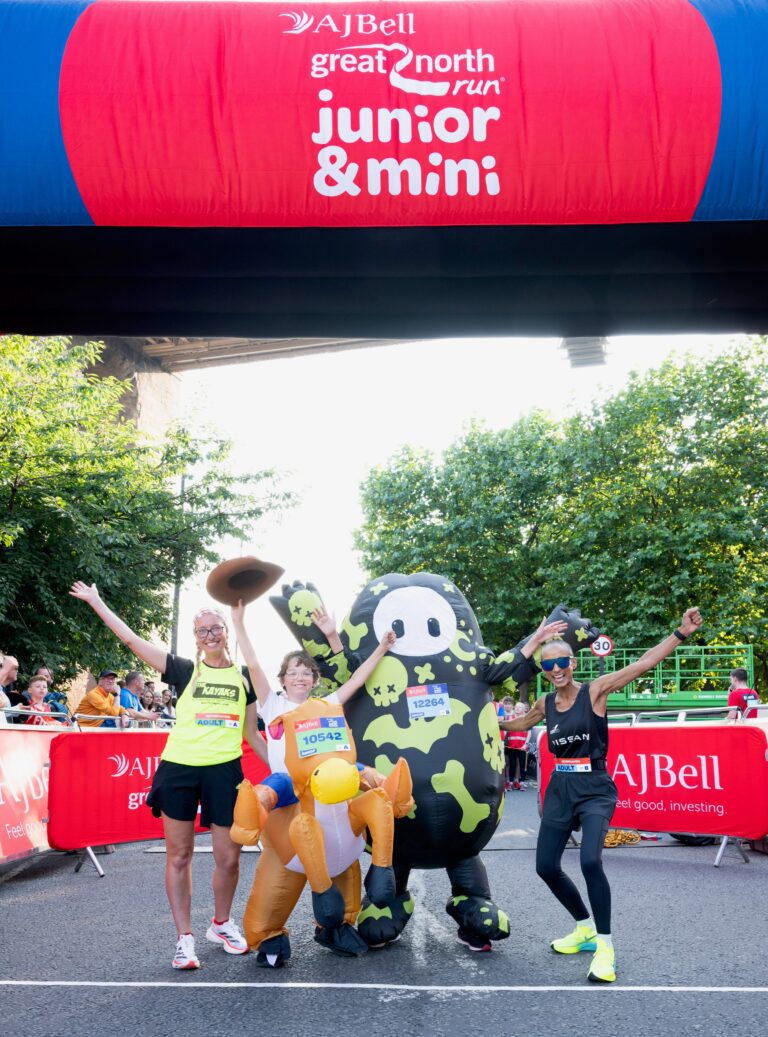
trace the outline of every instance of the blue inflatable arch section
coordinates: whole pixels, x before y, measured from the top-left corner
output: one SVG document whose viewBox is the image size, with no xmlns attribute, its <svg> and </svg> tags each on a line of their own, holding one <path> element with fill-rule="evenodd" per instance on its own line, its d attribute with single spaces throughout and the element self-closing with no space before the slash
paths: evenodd
<svg viewBox="0 0 768 1037">
<path fill-rule="evenodd" d="M 0 328 L 7 332 L 130 335 L 207 335 L 393 337 L 534 334 L 571 336 L 639 332 L 768 331 L 768 79 L 762 71 L 768 46 L 768 0 L 543 0 L 522 4 L 500 0 L 429 0 L 288 4 L 242 0 L 0 0 Z"/>
</svg>

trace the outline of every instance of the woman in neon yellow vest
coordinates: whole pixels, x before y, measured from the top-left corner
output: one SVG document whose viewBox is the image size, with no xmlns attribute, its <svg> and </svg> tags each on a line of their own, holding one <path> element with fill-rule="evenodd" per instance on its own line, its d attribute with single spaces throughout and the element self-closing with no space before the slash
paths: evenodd
<svg viewBox="0 0 768 1037">
<path fill-rule="evenodd" d="M 258 731 L 256 698 L 230 657 L 226 621 L 217 609 L 205 609 L 194 616 L 193 625 L 197 646 L 196 661 L 180 658 L 142 639 L 102 601 L 96 586 L 77 581 L 69 593 L 88 603 L 111 631 L 147 665 L 161 673 L 164 681 L 179 688 L 175 725 L 168 738 L 147 802 L 157 817 L 162 816 L 166 851 L 166 890 L 179 937 L 172 965 L 178 969 L 200 968 L 191 927 L 191 869 L 195 821 L 199 806 L 202 826 L 210 827 L 214 860 L 213 880 L 214 917 L 205 937 L 231 954 L 245 954 L 249 947 L 229 915 L 239 875 L 240 846 L 232 841 L 229 834 L 238 786 L 243 777 L 241 762 L 243 734 L 259 757 L 266 760 L 266 746 Z"/>
</svg>

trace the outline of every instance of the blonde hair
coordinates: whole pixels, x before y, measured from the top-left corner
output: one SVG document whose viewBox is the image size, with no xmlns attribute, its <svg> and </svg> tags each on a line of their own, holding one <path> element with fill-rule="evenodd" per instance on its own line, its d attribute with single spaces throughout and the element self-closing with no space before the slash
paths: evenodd
<svg viewBox="0 0 768 1037">
<path fill-rule="evenodd" d="M 218 617 L 222 622 L 225 631 L 228 636 L 228 627 L 226 618 L 218 608 L 214 607 L 206 607 L 199 610 L 193 617 L 193 632 L 197 635 L 196 622 L 203 615 L 211 614 Z M 195 666 L 191 680 L 196 681 L 205 650 L 205 645 L 198 644 L 196 653 Z M 233 662 L 228 650 L 228 645 L 225 643 L 224 652 L 230 666 Z"/>
</svg>

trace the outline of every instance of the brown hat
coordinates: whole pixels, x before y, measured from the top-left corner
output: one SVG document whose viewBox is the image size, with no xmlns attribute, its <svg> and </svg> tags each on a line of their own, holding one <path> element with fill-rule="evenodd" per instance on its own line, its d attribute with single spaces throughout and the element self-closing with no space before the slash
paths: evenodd
<svg viewBox="0 0 768 1037">
<path fill-rule="evenodd" d="M 208 576 L 206 586 L 208 593 L 216 600 L 228 605 L 236 605 L 240 599 L 246 604 L 254 600 L 273 586 L 284 572 L 283 568 L 252 556 L 245 556 L 220 563 Z"/>
</svg>

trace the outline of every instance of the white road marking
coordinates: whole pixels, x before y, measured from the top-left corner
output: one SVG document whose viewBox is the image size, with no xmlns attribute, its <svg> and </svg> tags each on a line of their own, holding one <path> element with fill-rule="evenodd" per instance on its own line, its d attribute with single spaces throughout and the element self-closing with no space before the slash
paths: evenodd
<svg viewBox="0 0 768 1037">
<path fill-rule="evenodd" d="M 181 977 L 176 981 L 85 981 L 0 979 L 0 987 L 40 987 L 133 988 L 137 989 L 190 987 L 212 989 L 254 989 L 258 988 L 324 990 L 365 990 L 374 992 L 397 991 L 464 993 L 515 993 L 565 992 L 573 994 L 582 993 L 702 993 L 723 994 L 727 993 L 768 994 L 768 986 L 687 986 L 635 985 L 576 986 L 562 985 L 487 985 L 477 984 L 461 985 L 321 982 L 300 981 L 228 982 L 190 981 Z"/>
</svg>

